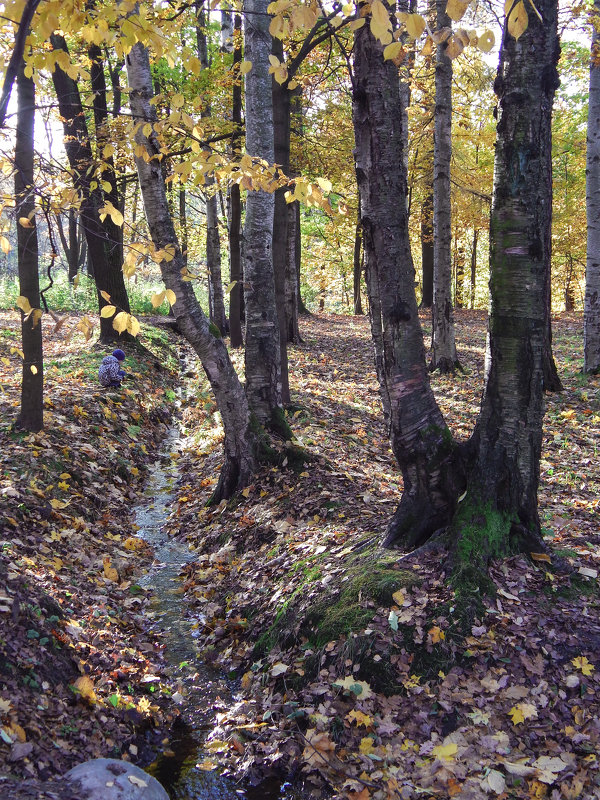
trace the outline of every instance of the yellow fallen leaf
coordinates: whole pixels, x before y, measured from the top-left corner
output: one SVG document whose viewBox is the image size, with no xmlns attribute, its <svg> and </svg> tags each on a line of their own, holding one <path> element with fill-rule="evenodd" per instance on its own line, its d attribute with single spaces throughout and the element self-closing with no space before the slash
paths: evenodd
<svg viewBox="0 0 600 800">
<path fill-rule="evenodd" d="M 127 550 L 132 551 L 138 551 L 144 549 L 146 546 L 146 542 L 142 539 L 138 537 L 131 536 L 126 539 L 123 543 L 123 547 Z"/>
<path fill-rule="evenodd" d="M 368 715 L 356 710 L 352 710 L 345 716 L 350 722 L 354 722 L 358 727 L 362 725 L 369 728 L 373 723 L 373 719 Z"/>
<path fill-rule="evenodd" d="M 373 752 L 374 747 L 374 743 L 372 737 L 365 737 L 361 739 L 359 749 L 360 753 L 364 755 L 368 755 Z"/>
<path fill-rule="evenodd" d="M 105 556 L 103 560 L 103 569 L 105 577 L 109 580 L 114 582 L 118 582 L 119 578 L 117 570 L 112 566 L 110 557 Z"/>
<path fill-rule="evenodd" d="M 545 553 L 539 553 L 531 552 L 530 555 L 533 560 L 542 562 L 551 563 L 551 559 L 549 555 Z"/>
<path fill-rule="evenodd" d="M 445 639 L 445 635 L 444 631 L 439 628 L 439 626 L 433 626 L 428 632 L 428 637 L 431 643 L 435 644 Z"/>
<path fill-rule="evenodd" d="M 405 594 L 403 590 L 399 590 L 395 592 L 394 592 L 392 596 L 393 599 L 396 604 L 401 607 L 404 604 L 405 600 Z"/>
<path fill-rule="evenodd" d="M 458 745 L 453 742 L 449 742 L 451 743 L 439 745 L 434 747 L 432 752 L 435 757 L 439 759 L 452 761 L 458 750 Z"/>
<path fill-rule="evenodd" d="M 80 676 L 73 684 L 74 687 L 82 697 L 92 704 L 96 702 L 97 700 L 92 680 L 87 676 Z"/>
<path fill-rule="evenodd" d="M 594 667 L 588 660 L 586 656 L 580 656 L 572 659 L 571 663 L 585 675 L 590 677 L 594 671 Z"/>
</svg>

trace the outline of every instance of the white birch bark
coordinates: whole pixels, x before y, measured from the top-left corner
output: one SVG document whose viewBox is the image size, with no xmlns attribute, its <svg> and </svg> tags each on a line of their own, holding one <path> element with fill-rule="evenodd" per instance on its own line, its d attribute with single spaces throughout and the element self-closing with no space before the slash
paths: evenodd
<svg viewBox="0 0 600 800">
<path fill-rule="evenodd" d="M 589 99 L 587 133 L 586 190 L 587 216 L 587 244 L 586 285 L 584 307 L 584 372 L 598 372 L 600 368 L 600 0 L 596 0 L 594 6 L 589 85 Z"/>
<path fill-rule="evenodd" d="M 452 87 L 452 62 L 445 53 L 446 43 L 438 45 L 435 73 L 435 88 L 434 179 L 433 240 L 434 256 L 434 278 L 431 368 L 446 372 L 453 372 L 457 361 L 455 343 L 453 312 L 451 293 L 451 197 L 450 190 Z M 436 0 L 438 29 L 451 23 L 445 11 L 446 0 Z"/>
<path fill-rule="evenodd" d="M 147 136 L 144 132 L 145 123 L 156 121 L 156 109 L 150 102 L 153 96 L 153 88 L 148 51 L 141 43 L 137 43 L 126 58 L 132 116 L 139 122 L 135 136 L 136 143 L 144 148 L 145 157 L 136 157 L 136 164 L 146 217 L 154 246 L 158 249 L 171 248 L 174 254 L 173 260 L 160 262 L 161 273 L 166 287 L 175 293 L 176 299 L 173 309 L 179 328 L 198 355 L 209 380 L 222 418 L 225 434 L 225 459 L 218 486 L 213 496 L 214 500 L 230 496 L 249 482 L 255 466 L 253 437 L 249 425 L 249 409 L 244 391 L 230 359 L 224 342 L 210 333 L 208 319 L 197 302 L 191 284 L 182 280 L 181 271 L 185 264 L 168 206 L 163 172 L 159 158 L 160 146 L 154 130 Z"/>
<path fill-rule="evenodd" d="M 268 427 L 274 426 L 281 411 L 281 365 L 279 327 L 275 291 L 272 245 L 274 210 L 274 194 L 260 190 L 250 190 L 247 195 L 246 208 L 244 266 L 244 279 L 246 322 L 246 342 L 245 357 L 246 391 L 251 410 L 262 425 Z M 251 156 L 261 158 L 269 164 L 274 162 L 273 116 L 269 54 L 271 50 L 271 38 L 269 30 L 268 0 L 245 0 L 245 58 L 253 64 L 246 76 L 246 151 Z"/>
</svg>

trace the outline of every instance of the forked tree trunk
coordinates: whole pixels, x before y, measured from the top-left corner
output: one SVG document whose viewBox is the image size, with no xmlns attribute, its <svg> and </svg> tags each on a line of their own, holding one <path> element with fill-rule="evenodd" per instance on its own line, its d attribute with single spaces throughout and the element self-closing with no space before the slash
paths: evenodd
<svg viewBox="0 0 600 800">
<path fill-rule="evenodd" d="M 237 348 L 243 346 L 242 321 L 242 303 L 243 293 L 242 288 L 241 233 L 241 201 L 240 188 L 238 184 L 233 184 L 230 189 L 229 249 L 230 271 L 230 280 L 233 285 L 230 294 L 230 313 L 229 317 L 230 331 L 230 343 L 232 348 Z M 241 78 L 242 49 L 241 14 L 236 14 L 234 20 L 234 44 L 232 72 L 233 76 L 232 103 L 232 120 L 233 130 L 231 143 L 232 157 L 238 159 L 241 155 L 241 135 L 242 113 Z"/>
<path fill-rule="evenodd" d="M 265 427 L 276 426 L 282 420 L 281 377 L 281 357 L 278 314 L 276 304 L 272 243 L 273 236 L 274 194 L 257 188 L 247 192 L 245 228 L 244 287 L 246 322 L 245 370 L 248 402 L 259 423 Z M 252 68 L 246 75 L 246 150 L 250 156 L 261 158 L 270 165 L 274 163 L 272 90 L 269 69 L 270 43 L 268 5 L 267 0 L 245 0 L 245 59 L 252 63 Z"/>
<path fill-rule="evenodd" d="M 450 182 L 451 154 L 452 80 L 453 69 L 451 61 L 445 53 L 447 43 L 438 44 L 435 72 L 435 91 L 434 180 L 433 236 L 434 264 L 431 369 L 444 373 L 453 372 L 457 364 L 451 291 L 451 186 Z M 445 11 L 447 0 L 436 0 L 438 28 L 450 26 L 450 20 Z"/>
<path fill-rule="evenodd" d="M 17 123 L 15 147 L 15 194 L 16 208 L 19 287 L 20 293 L 38 313 L 22 314 L 21 326 L 23 358 L 21 404 L 16 423 L 18 427 L 35 432 L 43 429 L 43 358 L 38 265 L 38 243 L 35 213 L 34 172 L 34 142 L 35 86 L 31 77 L 26 77 L 24 70 L 25 65 L 23 61 L 17 73 Z M 30 221 L 25 226 L 18 221 L 23 218 Z"/>
<path fill-rule="evenodd" d="M 209 380 L 222 418 L 225 435 L 224 448 L 225 460 L 213 499 L 226 498 L 249 483 L 255 467 L 254 439 L 250 429 L 250 416 L 246 397 L 222 339 L 211 335 L 209 321 L 197 301 L 191 284 L 182 280 L 183 258 L 168 207 L 164 178 L 159 161 L 160 145 L 154 130 L 147 137 L 144 133 L 145 124 L 139 124 L 136 133 L 136 143 L 144 147 L 147 158 L 137 156 L 136 164 L 148 225 L 154 246 L 158 249 L 171 248 L 173 260 L 161 262 L 160 266 L 165 286 L 175 293 L 176 301 L 173 308 L 179 329 L 196 351 Z M 148 50 L 140 43 L 136 43 L 126 59 L 130 93 L 130 104 L 133 118 L 141 123 L 153 123 L 157 120 L 155 108 L 151 103 L 153 91 Z"/>
<path fill-rule="evenodd" d="M 489 350 L 488 354 L 489 370 L 480 414 L 471 442 L 475 454 L 469 470 L 468 489 L 454 530 L 456 551 L 463 571 L 486 567 L 488 559 L 515 550 L 529 552 L 542 550 L 537 498 L 544 406 L 544 343 L 548 321 L 549 235 L 548 217 L 552 194 L 551 143 L 551 118 L 554 93 L 558 85 L 556 66 L 559 53 L 557 27 L 557 0 L 543 0 L 537 6 L 544 23 L 531 12 L 528 27 L 518 41 L 504 33 L 495 88 L 499 102 L 493 200 L 491 218 Z"/>
<path fill-rule="evenodd" d="M 587 134 L 586 185 L 587 219 L 587 244 L 586 285 L 584 305 L 584 371 L 590 373 L 600 373 L 600 0 L 596 0 L 594 5 L 589 84 L 589 98 Z"/>
<path fill-rule="evenodd" d="M 450 434 L 431 391 L 414 287 L 415 274 L 411 254 L 405 198 L 407 181 L 404 167 L 398 70 L 392 62 L 383 60 L 382 49 L 366 24 L 355 33 L 355 81 L 353 99 L 356 168 L 360 197 L 366 273 L 376 365 L 392 448 L 403 474 L 404 490 L 399 507 L 390 524 L 384 544 L 418 545 L 449 520 L 463 484 L 460 467 Z"/>
<path fill-rule="evenodd" d="M 65 135 L 65 147 L 74 185 L 80 196 L 80 217 L 86 239 L 98 296 L 99 309 L 110 303 L 129 313 L 130 307 L 123 274 L 120 247 L 115 247 L 99 218 L 99 210 L 105 204 L 100 185 L 92 186 L 94 161 L 85 116 L 77 83 L 56 64 L 52 77 L 56 92 Z M 112 328 L 112 319 L 100 317 L 101 340 L 108 341 L 119 339 L 119 334 Z M 50 39 L 53 49 L 69 53 L 64 37 L 53 33 Z M 112 298 L 108 302 L 101 292 L 105 292 Z M 126 338 L 129 334 L 123 333 L 121 337 Z"/>
</svg>

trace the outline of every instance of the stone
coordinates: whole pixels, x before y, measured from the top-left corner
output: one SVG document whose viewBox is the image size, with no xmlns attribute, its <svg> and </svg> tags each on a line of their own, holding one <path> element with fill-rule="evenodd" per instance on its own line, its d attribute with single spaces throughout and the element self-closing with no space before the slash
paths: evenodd
<svg viewBox="0 0 600 800">
<path fill-rule="evenodd" d="M 157 780 L 138 767 L 126 761 L 114 759 L 100 758 L 85 762 L 73 768 L 63 776 L 62 780 L 67 782 L 69 790 L 78 789 L 78 800 L 169 800 L 167 792 Z"/>
</svg>

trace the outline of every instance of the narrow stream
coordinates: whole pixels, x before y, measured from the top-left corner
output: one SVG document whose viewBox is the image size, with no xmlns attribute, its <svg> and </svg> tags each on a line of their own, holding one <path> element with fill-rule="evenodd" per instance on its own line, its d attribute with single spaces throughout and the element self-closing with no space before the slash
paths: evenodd
<svg viewBox="0 0 600 800">
<path fill-rule="evenodd" d="M 154 548 L 154 563 L 150 571 L 139 581 L 140 585 L 152 590 L 155 597 L 155 625 L 165 645 L 165 655 L 172 671 L 182 683 L 182 721 L 169 742 L 174 756 L 162 756 L 150 771 L 163 785 L 173 800 L 231 800 L 242 797 L 249 800 L 292 800 L 296 796 L 289 784 L 269 781 L 255 787 L 243 787 L 220 775 L 217 770 L 205 771 L 196 766 L 211 755 L 203 750 L 203 740 L 212 729 L 215 709 L 227 707 L 235 702 L 235 687 L 223 674 L 200 660 L 195 643 L 193 623 L 185 617 L 186 605 L 179 591 L 181 584 L 178 577 L 182 567 L 195 557 L 184 543 L 170 537 L 163 527 L 176 500 L 177 462 L 170 454 L 181 449 L 183 442 L 177 428 L 173 427 L 168 432 L 156 462 L 150 471 L 143 500 L 134 510 L 138 534 Z"/>
</svg>

